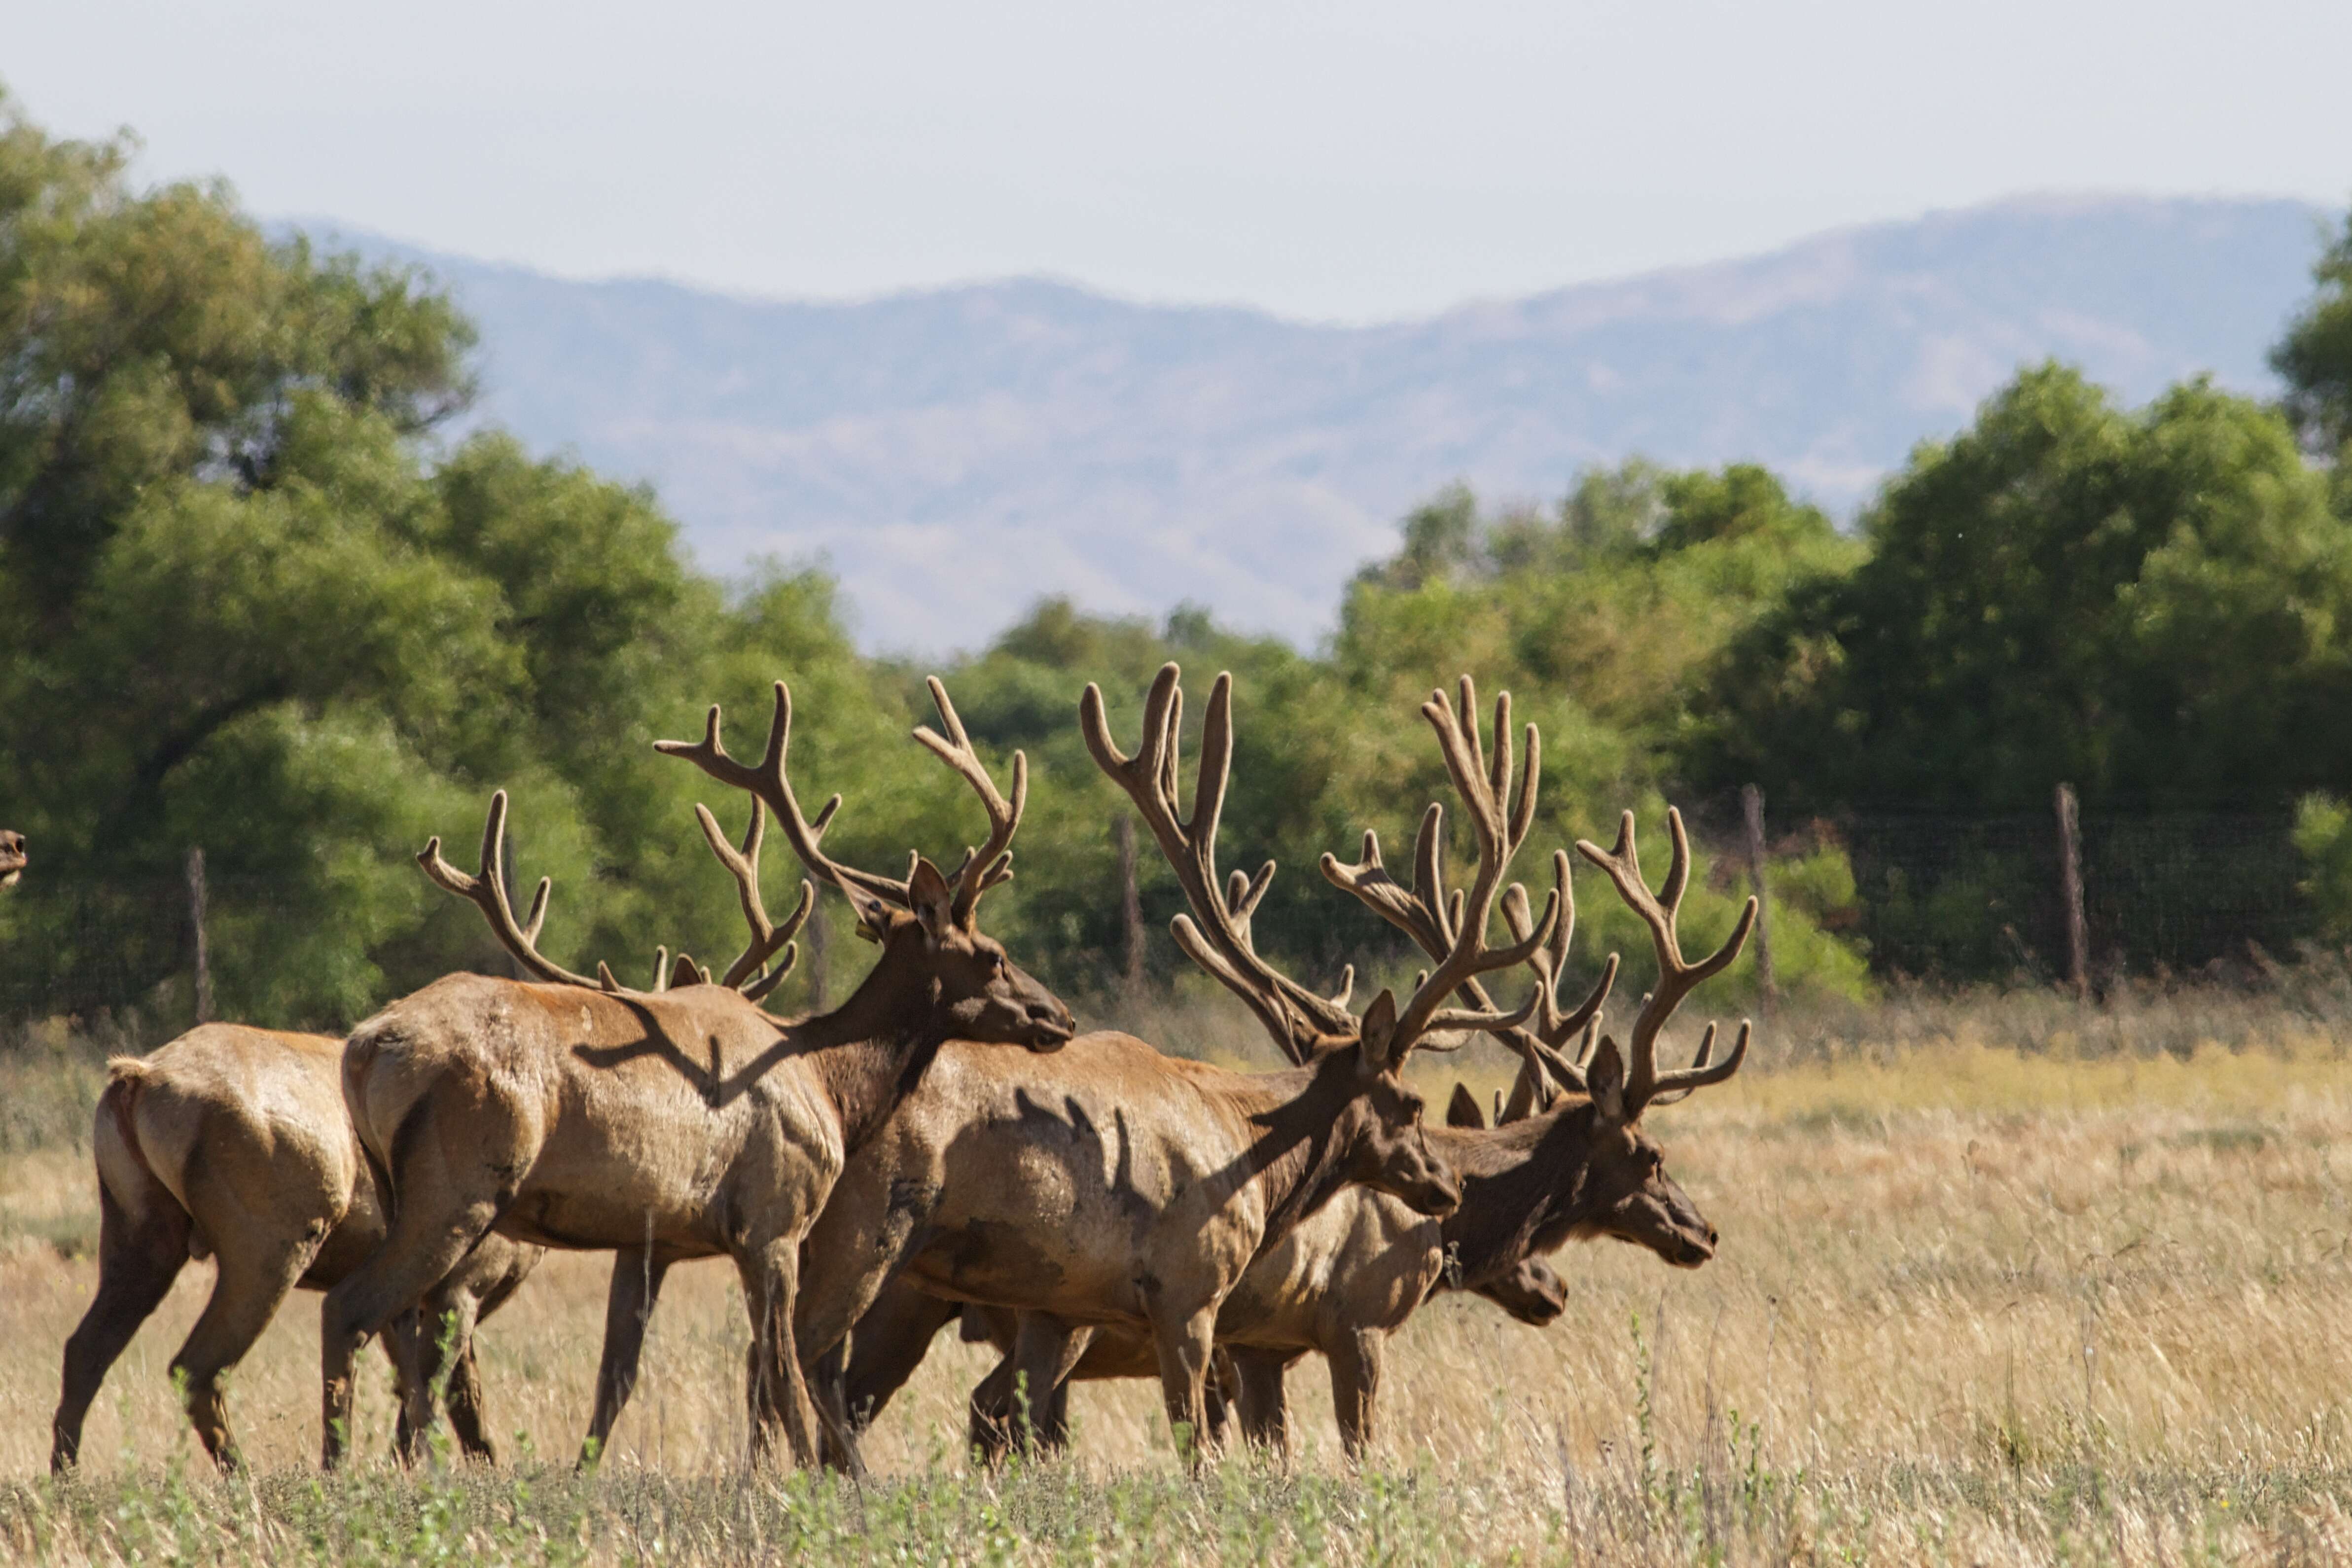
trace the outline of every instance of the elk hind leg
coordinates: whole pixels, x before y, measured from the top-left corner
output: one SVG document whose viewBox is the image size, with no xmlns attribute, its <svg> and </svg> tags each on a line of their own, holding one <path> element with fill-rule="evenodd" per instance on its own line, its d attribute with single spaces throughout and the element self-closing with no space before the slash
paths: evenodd
<svg viewBox="0 0 2352 1568">
<path fill-rule="evenodd" d="M 1093 1339 L 1093 1329 L 1076 1329 L 1048 1313 L 1024 1312 L 1014 1350 L 1016 1417 L 1015 1436 L 1024 1453 L 1039 1447 L 1051 1453 L 1064 1450 L 1068 1441 L 1067 1403 L 1069 1378 Z"/>
<path fill-rule="evenodd" d="M 352 1371 L 358 1350 L 370 1336 L 383 1331 L 397 1315 L 420 1302 L 490 1229 L 508 1195 L 497 1173 L 485 1160 L 467 1170 L 401 1173 L 400 1200 L 383 1244 L 356 1269 L 329 1291 L 321 1310 L 322 1461 L 331 1469 L 341 1463 L 348 1440 L 353 1397 Z M 489 1140 L 468 1139 L 478 1148 Z"/>
<path fill-rule="evenodd" d="M 1336 1417 L 1345 1451 L 1351 1461 L 1362 1461 L 1372 1439 L 1376 1405 L 1382 1363 L 1382 1336 L 1377 1331 L 1359 1330 L 1341 1334 L 1328 1350 Z"/>
<path fill-rule="evenodd" d="M 321 1226 L 299 1238 L 246 1237 L 225 1241 L 217 1249 L 218 1269 L 211 1297 L 171 1365 L 174 1382 L 183 1387 L 190 1420 L 208 1454 L 224 1472 L 236 1470 L 241 1461 L 227 1423 L 222 1391 L 223 1375 L 237 1363 L 259 1337 L 308 1268 L 326 1231 Z"/>
<path fill-rule="evenodd" d="M 480 1392 L 472 1343 L 480 1305 L 479 1299 L 461 1283 L 445 1279 L 415 1309 L 403 1314 L 385 1333 L 404 1335 L 411 1348 L 400 1391 L 402 1409 L 395 1450 L 403 1465 L 413 1464 L 421 1455 L 426 1436 L 432 1430 L 445 1391 L 451 1421 L 462 1451 L 468 1457 L 494 1462 L 496 1454 L 479 1422 Z"/>
<path fill-rule="evenodd" d="M 747 1367 L 750 1386 L 751 1456 L 755 1468 L 772 1459 L 776 1435 L 780 1428 L 798 1466 L 814 1467 L 821 1458 L 819 1426 L 794 1343 L 793 1312 L 798 1283 L 798 1237 L 773 1242 L 738 1260 L 752 1328 Z"/>
<path fill-rule="evenodd" d="M 1229 1359 L 1234 1377 L 1234 1398 L 1244 1440 L 1280 1458 L 1287 1455 L 1287 1419 L 1285 1354 L 1278 1351 L 1243 1347 L 1230 1349 Z"/>
<path fill-rule="evenodd" d="M 64 1347 L 61 1399 L 53 1417 L 52 1473 L 62 1474 L 77 1465 L 86 1416 L 106 1373 L 169 1290 L 187 1260 L 192 1220 L 177 1202 L 152 1176 L 145 1176 L 134 1196 L 136 1209 L 126 1207 L 102 1180 L 100 1191 L 101 1215 L 97 1295 Z"/>
<path fill-rule="evenodd" d="M 617 1252 L 609 1286 L 604 1331 L 591 1422 L 577 1463 L 583 1469 L 596 1464 L 605 1453 L 611 1432 L 637 1382 L 644 1340 L 671 1260 L 651 1248 L 633 1246 Z"/>
<path fill-rule="evenodd" d="M 854 1434 L 861 1434 L 924 1362 L 939 1331 L 963 1314 L 960 1306 L 920 1292 L 902 1277 L 886 1286 L 843 1344 L 827 1354 L 839 1357 L 844 1350 L 839 1403 L 849 1417 Z"/>
<path fill-rule="evenodd" d="M 447 1413 L 462 1451 L 469 1458 L 495 1464 L 496 1448 L 486 1429 L 483 1395 L 477 1355 L 477 1330 L 511 1298 L 544 1255 L 541 1248 L 520 1246 L 496 1235 L 486 1236 L 436 1290 L 445 1293 L 463 1293 L 469 1309 L 466 1331 L 457 1348 L 447 1385 Z"/>
</svg>

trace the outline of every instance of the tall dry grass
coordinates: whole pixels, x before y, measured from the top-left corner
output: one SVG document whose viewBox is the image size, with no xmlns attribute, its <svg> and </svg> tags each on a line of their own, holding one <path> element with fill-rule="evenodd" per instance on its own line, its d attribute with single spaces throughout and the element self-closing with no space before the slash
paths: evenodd
<svg viewBox="0 0 2352 1568">
<path fill-rule="evenodd" d="M 77 1129 L 97 1080 L 70 1042 L 0 1067 L 0 1544 L 63 1561 L 304 1557 L 737 1561 L 794 1553 L 872 1561 L 1441 1561 L 2044 1563 L 2351 1560 L 2352 1074 L 2330 1009 L 2153 992 L 2097 1013 L 2048 999 L 1894 1003 L 1878 1020 L 1784 1020 L 1750 1071 L 1654 1119 L 1673 1171 L 1725 1235 L 1719 1258 L 1686 1274 L 1616 1244 L 1560 1254 L 1576 1304 L 1567 1321 L 1537 1332 L 1473 1300 L 1440 1300 L 1392 1343 L 1372 1465 L 1351 1474 L 1339 1458 L 1319 1363 L 1292 1374 L 1297 1452 L 1287 1471 L 1234 1458 L 1191 1482 L 1171 1456 L 1151 1388 L 1137 1383 L 1079 1391 L 1076 1458 L 995 1478 L 971 1474 L 960 1451 L 963 1395 L 986 1362 L 949 1335 L 871 1438 L 872 1486 L 742 1474 L 742 1308 L 725 1263 L 674 1269 L 648 1343 L 645 1379 L 602 1473 L 583 1482 L 565 1469 L 588 1407 L 604 1298 L 604 1259 L 553 1257 L 480 1339 L 488 1398 L 511 1462 L 504 1471 L 402 1477 L 378 1460 L 348 1480 L 316 1484 L 317 1298 L 300 1295 L 233 1380 L 232 1412 L 258 1479 L 221 1485 L 203 1475 L 163 1373 L 210 1279 L 194 1265 L 110 1379 L 89 1424 L 84 1479 L 62 1489 L 39 1481 L 60 1346 L 93 1289 L 94 1200 Z M 1233 1029 L 1177 1002 L 1153 1025 L 1168 1036 L 1238 1046 Z M 388 1379 L 372 1369 L 359 1418 L 371 1454 L 389 1430 Z M 1503 1075 L 1474 1054 L 1465 1064 L 1483 1089 Z"/>
</svg>

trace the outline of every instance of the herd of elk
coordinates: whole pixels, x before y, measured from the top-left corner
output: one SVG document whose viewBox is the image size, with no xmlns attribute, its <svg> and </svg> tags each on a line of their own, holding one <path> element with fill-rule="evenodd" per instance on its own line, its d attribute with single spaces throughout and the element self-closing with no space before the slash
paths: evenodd
<svg viewBox="0 0 2352 1568">
<path fill-rule="evenodd" d="M 1444 885 L 1443 808 L 1423 815 L 1410 889 L 1388 876 L 1370 832 L 1357 865 L 1322 857 L 1324 877 L 1408 935 L 1432 962 L 1404 999 L 1384 989 L 1361 1010 L 1295 982 L 1258 954 L 1250 925 L 1276 868 L 1221 878 L 1214 853 L 1234 752 L 1232 679 L 1220 675 L 1204 707 L 1191 811 L 1177 797 L 1183 698 L 1172 663 L 1151 684 L 1136 755 L 1115 745 L 1097 687 L 1079 704 L 1086 744 L 1151 830 L 1191 910 L 1171 926 L 1181 950 L 1247 1005 L 1291 1066 L 1258 1075 L 1213 1067 L 1115 1031 L 1077 1035 L 1070 1010 L 976 928 L 981 895 L 1006 879 L 1029 780 L 1016 752 L 1009 800 L 982 764 L 943 688 L 929 683 L 942 725 L 914 735 L 979 795 L 990 831 L 951 875 L 917 853 L 903 881 L 839 863 L 820 847 L 842 800 L 804 816 L 787 772 L 793 704 L 782 682 L 761 760 L 730 757 L 713 706 L 700 742 L 655 743 L 751 800 L 740 847 L 698 805 L 700 828 L 734 883 L 751 941 L 718 978 L 682 955 L 642 992 L 563 969 L 538 951 L 550 883 L 519 920 L 501 875 L 506 795 L 492 797 L 476 875 L 446 864 L 436 837 L 417 858 L 436 885 L 472 902 L 530 980 L 454 974 L 392 1004 L 341 1041 L 221 1025 L 203 1026 L 143 1059 L 113 1061 L 92 1136 L 102 1211 L 99 1294 L 68 1346 L 52 1466 L 71 1467 L 98 1383 L 190 1257 L 219 1260 L 212 1300 L 173 1363 L 201 1440 L 218 1463 L 236 1463 L 218 1384 L 294 1288 L 321 1289 L 322 1459 L 344 1455 L 358 1350 L 378 1335 L 394 1369 L 404 1460 L 433 1421 L 441 1389 L 464 1450 L 488 1458 L 471 1338 L 548 1247 L 615 1254 L 584 1464 L 600 1454 L 633 1387 L 648 1321 L 671 1263 L 725 1255 L 737 1266 L 753 1326 L 747 1376 L 751 1455 L 860 1468 L 856 1437 L 952 1321 L 1003 1359 L 972 1396 L 973 1438 L 983 1453 L 1066 1436 L 1068 1384 L 1095 1377 L 1157 1376 L 1171 1426 L 1196 1458 L 1233 1411 L 1251 1441 L 1284 1445 L 1286 1370 L 1308 1350 L 1325 1354 L 1349 1454 L 1370 1442 L 1384 1341 L 1436 1291 L 1465 1289 L 1539 1327 L 1565 1311 L 1567 1287 L 1542 1258 L 1571 1239 L 1613 1235 L 1687 1268 L 1712 1256 L 1717 1236 L 1663 1168 L 1640 1117 L 1738 1068 L 1749 1030 L 1717 1062 L 1710 1025 L 1690 1068 L 1657 1068 L 1660 1029 L 1692 989 L 1737 957 L 1756 910 L 1708 959 L 1684 962 L 1675 929 L 1690 861 L 1680 816 L 1668 814 L 1675 857 L 1661 891 L 1643 881 L 1628 812 L 1612 851 L 1579 842 L 1650 929 L 1660 973 L 1622 1050 L 1597 1026 L 1618 963 L 1573 1009 L 1558 999 L 1575 915 L 1564 850 L 1541 911 L 1507 872 L 1535 823 L 1539 737 L 1529 724 L 1516 766 L 1507 695 L 1482 747 L 1471 682 L 1422 705 L 1478 848 L 1469 888 Z M 841 1007 L 793 1019 L 763 1011 L 818 894 L 810 880 L 781 925 L 763 908 L 758 853 L 771 815 L 810 878 L 843 896 L 879 959 Z M 1519 1079 L 1491 1128 L 1461 1086 L 1442 1128 L 1402 1077 L 1411 1053 L 1487 1034 L 1518 1055 Z M 1525 967 L 1530 986 L 1515 1008 L 1494 1001 L 1486 979 Z M 0 882 L 24 868 L 21 838 L 0 835 Z"/>
<path fill-rule="evenodd" d="M 970 1047 L 950 1047 L 863 1160 L 854 1163 L 811 1239 L 822 1257 L 874 1260 L 856 1279 L 845 1268 L 805 1344 L 814 1355 L 831 1352 L 892 1275 L 942 1299 L 1021 1311 L 1015 1370 L 1040 1392 L 1059 1385 L 1094 1324 L 1118 1324 L 1147 1337 L 1171 1425 L 1206 1439 L 1206 1385 L 1221 1311 L 1253 1260 L 1349 1184 L 1382 1190 L 1422 1215 L 1444 1215 L 1461 1201 L 1458 1184 L 1422 1128 L 1422 1100 L 1401 1080 L 1407 1055 L 1433 1032 L 1509 1028 L 1533 1012 L 1443 1005 L 1478 974 L 1521 965 L 1550 939 L 1557 900 L 1520 941 L 1490 950 L 1486 933 L 1508 864 L 1533 816 L 1533 770 L 1515 793 L 1507 752 L 1490 773 L 1442 698 L 1424 706 L 1483 846 L 1480 873 L 1449 948 L 1406 1001 L 1382 990 L 1360 1016 L 1278 973 L 1254 950 L 1249 921 L 1275 868 L 1221 887 L 1214 847 L 1232 756 L 1231 678 L 1220 676 L 1206 706 L 1192 813 L 1180 817 L 1176 792 L 1181 694 L 1172 665 L 1151 688 L 1138 755 L 1125 758 L 1109 741 L 1099 690 L 1088 688 L 1082 720 L 1096 759 L 1131 795 L 1176 872 L 1194 918 L 1180 917 L 1176 936 L 1186 952 L 1247 1003 L 1297 1066 L 1254 1076 L 1171 1057 L 1127 1034 L 1088 1034 L 1053 1058 L 1003 1071 Z M 831 1354 L 818 1392 L 835 1419 L 847 1412 L 839 1353 Z"/>
<path fill-rule="evenodd" d="M 1461 1179 L 1461 1202 L 1438 1218 L 1422 1218 L 1367 1186 L 1349 1189 L 1286 1237 L 1269 1238 L 1223 1305 L 1214 1336 L 1230 1359 L 1244 1434 L 1277 1448 L 1286 1440 L 1285 1369 L 1307 1350 L 1326 1355 L 1344 1447 L 1359 1456 L 1370 1439 L 1383 1342 L 1443 1282 L 1513 1303 L 1529 1299 L 1521 1268 L 1573 1238 L 1608 1235 L 1645 1246 L 1671 1263 L 1692 1268 L 1711 1256 L 1716 1238 L 1634 1126 L 1644 1106 L 1729 1077 L 1749 1042 L 1745 1026 L 1727 1058 L 1713 1063 L 1710 1027 L 1692 1068 L 1661 1074 L 1654 1066 L 1659 1028 L 1694 987 L 1734 960 L 1756 916 L 1752 900 L 1721 949 L 1697 964 L 1683 960 L 1675 924 L 1690 864 L 1680 815 L 1669 814 L 1674 850 L 1663 900 L 1643 882 L 1628 813 L 1613 851 L 1580 842 L 1651 931 L 1660 977 L 1631 1033 L 1630 1066 L 1607 1037 L 1577 1062 L 1559 1048 L 1596 1020 L 1616 974 L 1613 958 L 1589 997 L 1562 1013 L 1554 992 L 1574 921 L 1565 855 L 1554 858 L 1560 918 L 1547 942 L 1534 948 L 1523 901 L 1506 896 L 1505 915 L 1539 977 L 1533 1031 L 1520 1018 L 1492 1031 L 1519 1050 L 1523 1066 L 1511 1104 L 1490 1131 L 1459 1086 L 1449 1129 L 1430 1134 L 1432 1152 Z M 944 1289 L 909 1268 L 871 1324 L 860 1323 L 844 1384 L 845 1405 L 871 1417 L 919 1363 L 931 1337 L 962 1302 L 993 1307 L 982 1330 L 1007 1357 L 973 1394 L 972 1438 L 985 1453 L 1003 1446 L 1016 1386 L 1033 1389 L 1038 1436 L 1059 1441 L 1066 1394 L 1022 1347 L 1036 1342 L 1037 1326 L 1013 1303 Z M 1441 811 L 1424 813 L 1410 891 L 1386 876 L 1373 835 L 1352 868 L 1325 857 L 1324 874 L 1406 931 L 1441 967 L 1475 929 L 1500 868 L 1527 829 L 1516 811 L 1512 837 L 1499 842 L 1480 826 L 1480 883 L 1465 905 L 1443 885 Z M 1464 787 L 1480 771 L 1474 733 L 1464 735 L 1439 695 L 1425 707 L 1476 823 L 1497 804 L 1510 773 L 1508 698 L 1497 701 L 1488 793 Z M 1058 1366 L 1063 1378 L 1150 1376 L 1154 1346 L 1118 1320 L 1093 1318 Z M 1097 698 L 1084 718 L 1098 762 L 1124 782 L 1129 777 L 1102 731 Z M 1173 803 L 1131 790 L 1162 842 L 1169 842 Z M 1532 794 L 1537 736 L 1529 727 L 1528 791 Z M 1475 1007 L 1488 1006 L 1473 979 L 1462 987 Z M 1460 707 L 1473 711 L 1475 699 L 1465 679 Z M 928 1292 L 940 1303 L 929 1310 L 911 1298 Z"/>
</svg>

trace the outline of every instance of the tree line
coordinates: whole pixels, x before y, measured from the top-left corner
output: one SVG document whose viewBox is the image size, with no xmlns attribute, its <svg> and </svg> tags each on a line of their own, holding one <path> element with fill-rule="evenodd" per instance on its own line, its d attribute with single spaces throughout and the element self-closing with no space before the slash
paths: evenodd
<svg viewBox="0 0 2352 1568">
<path fill-rule="evenodd" d="M 694 735 L 712 700 L 751 745 L 777 676 L 795 693 L 795 777 L 846 798 L 828 847 L 877 867 L 952 854 L 981 830 L 958 786 L 905 738 L 929 709 L 919 668 L 857 652 L 823 572 L 773 562 L 728 582 L 695 571 L 656 498 L 479 427 L 453 433 L 472 395 L 472 327 L 425 276 L 270 240 L 219 186 L 131 184 L 125 143 L 66 142 L 15 116 L 0 126 L 0 815 L 33 839 L 39 870 L 0 902 L 0 1011 L 184 1006 L 185 852 L 204 847 L 218 1009 L 255 1023 L 337 1026 L 449 968 L 498 962 L 467 911 L 429 887 L 409 858 L 431 834 L 468 845 L 493 787 L 512 792 L 520 879 L 557 882 L 543 946 L 559 961 L 643 967 L 656 943 L 717 955 L 737 940 L 730 889 L 690 821 L 699 778 L 649 742 Z M 1314 868 L 1377 828 L 1395 863 L 1444 782 L 1412 712 L 1431 688 L 1467 669 L 1544 732 L 1543 843 L 1611 837 L 1615 816 L 1759 783 L 1774 804 L 1772 947 L 1784 986 L 1855 995 L 1900 952 L 1836 825 L 1855 812 L 2033 813 L 2071 780 L 2086 811 L 2297 811 L 2315 928 L 2352 918 L 2352 814 L 2326 795 L 2352 783 L 2352 222 L 2273 357 L 2289 392 L 2276 405 L 2191 381 L 2134 410 L 2059 364 L 2026 368 L 1955 438 L 1918 447 L 1848 531 L 1758 465 L 1675 471 L 1639 460 L 1586 473 L 1556 507 L 1491 509 L 1460 488 L 1431 499 L 1347 588 L 1336 634 L 1314 652 L 1234 632 L 1195 607 L 1149 624 L 1045 599 L 985 649 L 939 671 L 992 762 L 1025 748 L 1034 778 L 1018 871 L 991 918 L 1013 952 L 1058 987 L 1108 985 L 1124 966 L 1114 792 L 1087 759 L 1074 720 L 1081 686 L 1099 680 L 1124 731 L 1161 661 L 1236 673 L 1240 732 L 1224 841 L 1236 866 L 1282 865 L 1255 924 L 1261 945 L 1304 968 L 1409 956 Z M 1737 866 L 1712 857 L 1685 912 L 1693 943 L 1718 941 L 1747 889 Z M 1173 977 L 1173 883 L 1147 854 L 1139 865 L 1151 974 Z M 1579 954 L 1647 951 L 1608 900 L 1587 899 Z M 857 964 L 832 942 L 784 996 Z M 1946 969 L 1983 973 L 2008 960 L 1961 945 Z"/>
</svg>

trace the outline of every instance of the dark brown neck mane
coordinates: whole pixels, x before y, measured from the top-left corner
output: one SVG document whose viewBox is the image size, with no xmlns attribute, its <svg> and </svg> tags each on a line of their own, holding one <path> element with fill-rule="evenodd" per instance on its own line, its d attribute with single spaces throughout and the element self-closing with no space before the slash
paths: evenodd
<svg viewBox="0 0 2352 1568">
<path fill-rule="evenodd" d="M 1258 1134 L 1240 1161 L 1259 1184 L 1266 1200 L 1267 1221 L 1260 1249 L 1275 1246 L 1344 1185 L 1346 1150 L 1338 1125 L 1356 1095 L 1351 1078 L 1359 1069 L 1353 1053 L 1342 1047 L 1326 1049 L 1307 1065 L 1275 1073 L 1243 1077 L 1246 1088 L 1233 1096 Z"/>
<path fill-rule="evenodd" d="M 1474 1286 L 1497 1277 L 1534 1253 L 1548 1252 L 1565 1243 L 1590 1216 L 1587 1176 L 1592 1143 L 1592 1109 L 1589 1101 L 1573 1099 L 1551 1111 L 1494 1129 L 1431 1128 L 1433 1148 L 1455 1169 L 1463 1184 L 1461 1206 L 1441 1221 L 1441 1234 L 1465 1285 Z"/>
<path fill-rule="evenodd" d="M 784 1026 L 795 1054 L 806 1054 L 841 1119 L 845 1153 L 854 1155 L 872 1139 L 919 1082 L 953 1029 L 939 1000 L 939 982 L 913 964 L 899 961 L 893 947 L 841 1007 Z"/>
</svg>

